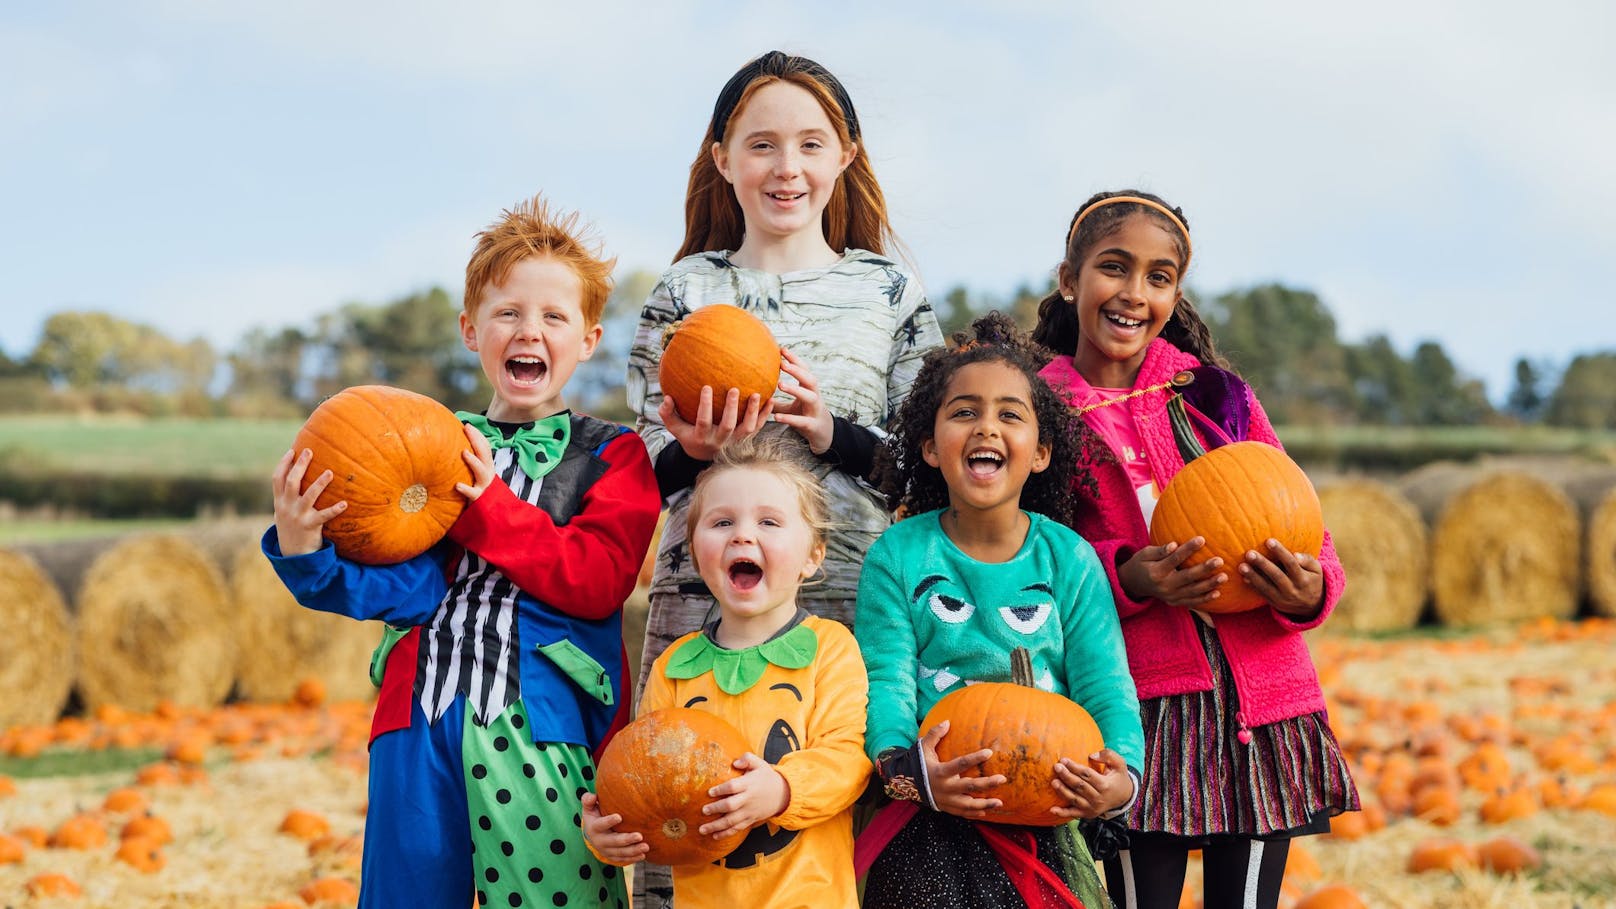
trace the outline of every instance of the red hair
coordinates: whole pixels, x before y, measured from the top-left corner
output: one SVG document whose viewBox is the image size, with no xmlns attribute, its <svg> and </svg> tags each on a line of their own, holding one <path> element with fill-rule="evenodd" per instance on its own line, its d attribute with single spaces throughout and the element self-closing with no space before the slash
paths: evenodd
<svg viewBox="0 0 1616 909">
<path fill-rule="evenodd" d="M 883 195 L 860 136 L 855 136 L 856 120 L 850 124 L 850 102 L 844 110 L 845 92 L 834 77 L 812 60 L 771 52 L 741 70 L 757 70 L 732 107 L 721 98 L 691 168 L 685 210 L 686 236 L 674 260 L 705 251 L 739 248 L 744 237 L 744 215 L 731 186 L 719 173 L 711 149 L 759 88 L 777 82 L 786 82 L 807 90 L 824 110 L 844 148 L 857 149 L 852 161 L 838 178 L 822 216 L 822 227 L 827 244 L 835 251 L 856 247 L 883 255 L 894 240 Z"/>
<path fill-rule="evenodd" d="M 612 287 L 611 275 L 616 263 L 615 258 L 603 258 L 598 241 L 588 235 L 577 212 L 553 212 L 541 194 L 502 212 L 500 218 L 476 235 L 476 245 L 467 267 L 463 307 L 467 315 L 473 315 L 483 288 L 504 283 L 515 265 L 529 258 L 550 257 L 567 266 L 576 274 L 582 287 L 581 309 L 587 327 L 598 324 Z"/>
</svg>

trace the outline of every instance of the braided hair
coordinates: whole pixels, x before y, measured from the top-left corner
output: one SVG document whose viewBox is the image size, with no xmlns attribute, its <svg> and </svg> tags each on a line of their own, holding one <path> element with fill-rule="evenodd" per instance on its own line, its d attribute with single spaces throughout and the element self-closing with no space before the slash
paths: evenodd
<svg viewBox="0 0 1616 909">
<path fill-rule="evenodd" d="M 888 500 L 912 515 L 950 505 L 949 489 L 940 469 L 925 462 L 921 446 L 935 435 L 936 417 L 951 379 L 960 368 L 973 363 L 1000 362 L 1018 370 L 1028 379 L 1040 445 L 1050 446 L 1050 464 L 1044 471 L 1030 474 L 1021 494 L 1020 507 L 1069 525 L 1073 519 L 1081 488 L 1095 486 L 1086 466 L 1090 462 L 1090 445 L 1082 423 L 1038 373 L 1054 355 L 1030 340 L 1006 314 L 994 310 L 974 320 L 968 332 L 955 332 L 950 347 L 935 349 L 926 355 L 908 396 L 891 423 L 889 438 L 878 453 L 875 476 Z"/>
</svg>

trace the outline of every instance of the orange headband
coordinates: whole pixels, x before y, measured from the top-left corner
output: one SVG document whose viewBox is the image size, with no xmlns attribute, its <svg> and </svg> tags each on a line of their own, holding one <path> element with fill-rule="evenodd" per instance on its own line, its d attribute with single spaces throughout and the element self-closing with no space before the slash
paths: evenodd
<svg viewBox="0 0 1616 909">
<path fill-rule="evenodd" d="M 1186 257 L 1181 270 L 1187 269 L 1192 251 L 1191 243 L 1186 225 L 1169 209 L 1163 205 L 1152 200 L 1136 196 L 1122 195 L 1106 198 L 1094 203 L 1082 212 L 1075 220 L 1068 234 L 1067 243 L 1069 248 L 1078 228 L 1086 217 L 1096 210 L 1114 203 L 1134 203 L 1150 208 L 1166 216 L 1179 230 L 1185 241 L 1186 247 Z"/>
</svg>

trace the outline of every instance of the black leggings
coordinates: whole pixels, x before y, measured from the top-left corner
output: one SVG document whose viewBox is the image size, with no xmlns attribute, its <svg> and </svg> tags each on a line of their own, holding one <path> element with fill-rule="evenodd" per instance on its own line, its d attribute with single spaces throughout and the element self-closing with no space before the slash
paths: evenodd
<svg viewBox="0 0 1616 909">
<path fill-rule="evenodd" d="M 1104 863 L 1107 890 L 1118 909 L 1177 909 L 1185 880 L 1189 850 L 1201 848 L 1204 877 L 1204 909 L 1275 909 L 1288 855 L 1289 839 L 1253 839 L 1230 836 L 1185 837 L 1129 831 L 1130 847 Z"/>
</svg>

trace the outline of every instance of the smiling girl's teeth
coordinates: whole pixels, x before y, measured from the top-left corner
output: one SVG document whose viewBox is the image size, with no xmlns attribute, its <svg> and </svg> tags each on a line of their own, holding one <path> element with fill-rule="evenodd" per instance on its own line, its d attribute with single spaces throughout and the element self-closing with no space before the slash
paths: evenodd
<svg viewBox="0 0 1616 909">
<path fill-rule="evenodd" d="M 1144 324 L 1143 320 L 1132 319 L 1115 313 L 1108 312 L 1104 314 L 1107 319 L 1123 327 L 1130 328 L 1135 328 Z"/>
<path fill-rule="evenodd" d="M 997 452 L 983 450 L 971 453 L 967 457 L 967 466 L 973 474 L 985 476 L 995 472 L 1003 463 L 1004 457 Z"/>
</svg>

